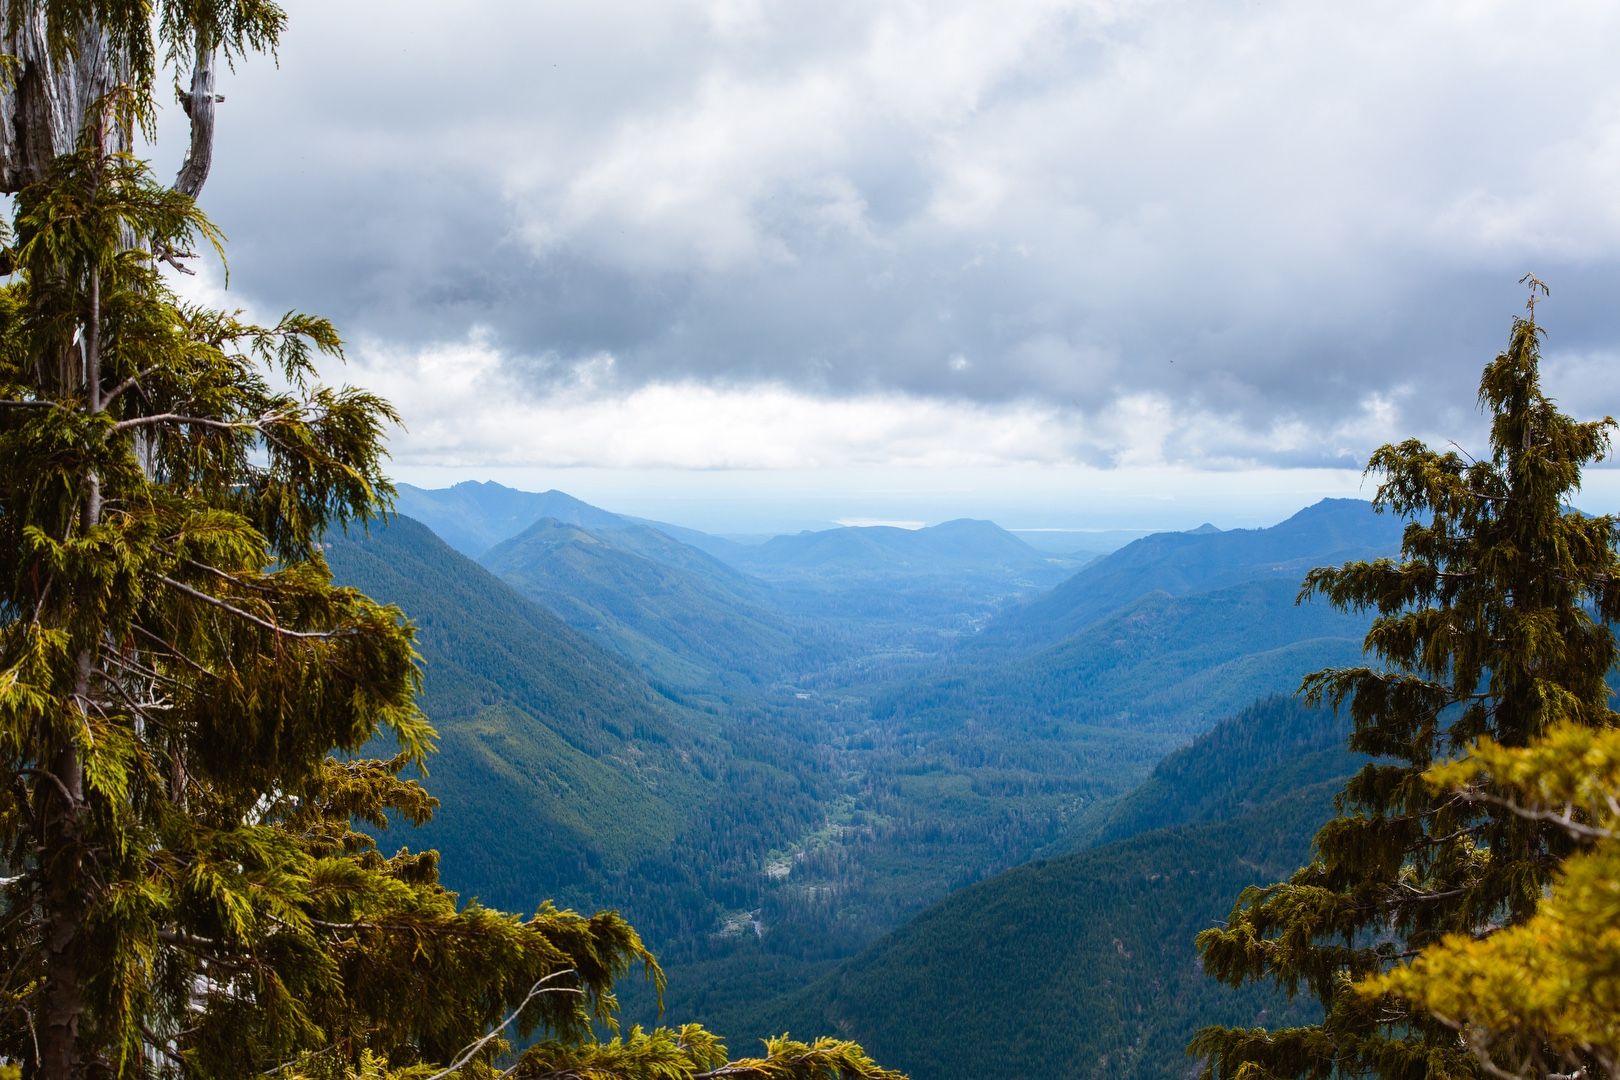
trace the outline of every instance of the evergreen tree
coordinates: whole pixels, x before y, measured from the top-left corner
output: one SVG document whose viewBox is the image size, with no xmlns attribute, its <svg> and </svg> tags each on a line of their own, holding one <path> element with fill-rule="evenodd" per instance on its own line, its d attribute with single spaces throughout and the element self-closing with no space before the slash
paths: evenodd
<svg viewBox="0 0 1620 1080">
<path fill-rule="evenodd" d="M 53 1080 L 109 1076 L 491 1076 L 511 1033 L 545 1036 L 510 1067 L 514 1076 L 893 1078 L 848 1042 L 772 1040 L 764 1057 L 730 1062 L 718 1039 L 693 1025 L 596 1042 L 594 1025 L 613 1023 L 613 983 L 636 965 L 661 980 L 655 961 L 616 912 L 585 917 L 544 904 L 528 919 L 463 904 L 439 882 L 434 852 L 384 855 L 356 822 L 424 821 L 434 800 L 400 771 L 424 760 L 434 735 L 413 702 L 420 679 L 404 615 L 331 583 L 321 554 L 323 533 L 368 521 L 388 505 L 381 437 L 394 412 L 366 391 L 320 385 L 315 359 L 341 350 L 327 321 L 294 314 L 269 327 L 178 300 L 155 268 L 219 237 L 186 192 L 157 185 L 123 147 L 134 119 L 147 112 L 156 41 L 261 44 L 279 32 L 280 10 L 263 2 L 160 4 L 156 28 L 148 5 L 44 0 L 6 6 L 9 33 L 22 24 L 57 53 L 25 57 L 14 91 L 25 98 L 50 82 L 39 71 L 84 70 L 95 61 L 131 78 L 91 104 L 78 148 L 28 172 L 0 256 L 10 279 L 0 287 L 0 853 L 0 1061 Z M 19 108 L 0 151 L 50 143 Z M 381 734 L 401 747 L 390 762 L 353 756 Z"/>
<path fill-rule="evenodd" d="M 1620 613 L 1620 567 L 1614 518 L 1585 516 L 1569 506 L 1585 466 L 1607 455 L 1613 421 L 1578 422 L 1561 413 L 1539 386 L 1538 282 L 1529 277 L 1529 317 L 1514 319 L 1507 350 L 1484 368 L 1478 398 L 1491 417 L 1489 459 L 1478 460 L 1411 441 L 1377 450 L 1368 469 L 1382 475 L 1376 504 L 1407 517 L 1401 557 L 1312 571 L 1301 595 L 1322 595 L 1339 607 L 1377 612 L 1365 646 L 1383 665 L 1321 671 L 1304 680 L 1307 697 L 1349 703 L 1354 725 L 1351 748 L 1378 758 L 1353 777 L 1339 797 L 1340 816 L 1317 833 L 1314 860 L 1284 883 L 1245 891 L 1225 925 L 1198 936 L 1206 971 L 1231 984 L 1270 979 L 1292 994 L 1304 989 L 1321 1002 L 1321 1023 L 1283 1030 L 1206 1028 L 1191 1045 L 1213 1077 L 1368 1075 L 1402 1078 L 1476 1077 L 1483 1068 L 1450 1025 L 1407 998 L 1356 992 L 1355 981 L 1370 979 L 1451 934 L 1482 941 L 1531 919 L 1574 841 L 1559 823 L 1514 812 L 1504 793 L 1487 781 L 1474 799 L 1426 783 L 1424 772 L 1486 738 L 1510 750 L 1525 747 L 1560 724 L 1595 730 L 1615 725 L 1606 678 L 1618 654 L 1609 626 Z"/>
<path fill-rule="evenodd" d="M 1423 950 L 1413 963 L 1358 984 L 1358 992 L 1375 1000 L 1389 994 L 1417 1006 L 1458 1032 L 1463 1044 L 1491 1075 L 1500 1077 L 1613 1076 L 1620 1072 L 1620 730 L 1563 725 L 1526 748 L 1511 749 L 1487 740 L 1465 760 L 1431 769 L 1426 779 L 1438 789 L 1506 806 L 1520 816 L 1551 823 L 1588 848 L 1567 858 L 1534 915 L 1526 922 L 1481 939 L 1456 933 Z"/>
</svg>

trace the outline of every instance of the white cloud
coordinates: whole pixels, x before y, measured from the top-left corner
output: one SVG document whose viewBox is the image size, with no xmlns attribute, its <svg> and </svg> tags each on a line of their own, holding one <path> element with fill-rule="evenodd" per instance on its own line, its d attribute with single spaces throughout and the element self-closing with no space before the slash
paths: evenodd
<svg viewBox="0 0 1620 1080">
<path fill-rule="evenodd" d="M 1325 430 L 1286 420 L 1261 429 L 1249 428 L 1241 417 L 1184 411 L 1164 394 L 1123 394 L 1090 411 L 1031 400 L 991 403 L 885 392 L 827 397 L 780 384 L 718 386 L 689 379 L 621 387 L 613 380 L 614 357 L 600 353 L 571 360 L 552 356 L 544 361 L 561 374 L 541 393 L 483 335 L 406 354 L 375 341 L 359 343 L 343 376 L 384 394 L 409 420 L 392 441 L 393 458 L 401 466 L 750 470 L 840 469 L 875 466 L 941 470 L 1028 466 L 1104 465 L 1134 470 L 1193 465 L 1207 468 L 1250 469 L 1283 453 L 1304 455 L 1325 466 L 1360 468 L 1367 447 L 1396 436 L 1389 400 L 1370 396 L 1341 423 Z"/>
<path fill-rule="evenodd" d="M 258 308 L 313 307 L 384 354 L 456 385 L 399 394 L 413 428 L 400 453 L 685 463 L 707 469 L 751 462 L 1004 460 L 1319 464 L 1358 461 L 1381 439 L 1431 429 L 1465 439 L 1479 431 L 1471 396 L 1478 367 L 1500 344 L 1526 268 L 1554 283 L 1545 318 L 1572 357 L 1620 352 L 1620 91 L 1614 88 L 1620 4 L 1377 0 L 1361 5 L 1110 0 L 771 3 L 767 0 L 569 5 L 483 2 L 446 10 L 423 0 L 293 3 L 281 71 L 253 62 L 226 80 L 217 171 L 206 196 L 237 243 L 236 278 Z M 1607 378 L 1590 363 L 1571 366 L 1575 399 Z M 491 415 L 516 434 L 478 441 Z"/>
</svg>

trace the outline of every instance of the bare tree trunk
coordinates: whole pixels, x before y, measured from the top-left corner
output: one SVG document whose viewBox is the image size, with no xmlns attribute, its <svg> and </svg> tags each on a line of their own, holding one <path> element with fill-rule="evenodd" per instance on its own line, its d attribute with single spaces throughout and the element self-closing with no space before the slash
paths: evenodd
<svg viewBox="0 0 1620 1080">
<path fill-rule="evenodd" d="M 181 98 L 181 106 L 190 120 L 191 134 L 190 147 L 174 184 L 175 189 L 195 199 L 207 178 L 211 167 L 216 103 L 224 99 L 215 96 L 215 81 L 216 52 L 211 43 L 199 40 L 196 50 L 190 91 Z"/>
<path fill-rule="evenodd" d="M 127 78 L 122 58 L 113 54 L 105 34 L 89 21 L 76 33 L 77 48 L 59 60 L 50 55 L 45 16 L 37 0 L 0 0 L 0 55 L 15 58 L 15 68 L 0 74 L 0 193 L 15 193 L 44 178 L 53 159 L 78 148 L 95 105 Z M 190 146 L 174 187 L 195 199 L 200 193 L 211 167 L 215 115 L 217 51 L 212 41 L 198 40 L 190 88 L 181 103 L 191 125 Z M 122 132 L 119 141 L 124 150 L 132 147 L 132 132 Z"/>
<path fill-rule="evenodd" d="M 111 53 L 105 35 L 92 24 L 86 24 L 77 35 L 78 49 L 58 62 L 50 56 L 45 18 L 38 5 L 24 0 L 0 0 L 0 52 L 15 58 L 16 66 L 0 84 L 0 191 L 12 194 L 43 179 L 53 159 L 78 147 L 86 121 L 96 102 L 116 88 L 122 80 L 121 65 Z M 13 8 L 21 4 L 25 8 L 12 27 Z"/>
</svg>

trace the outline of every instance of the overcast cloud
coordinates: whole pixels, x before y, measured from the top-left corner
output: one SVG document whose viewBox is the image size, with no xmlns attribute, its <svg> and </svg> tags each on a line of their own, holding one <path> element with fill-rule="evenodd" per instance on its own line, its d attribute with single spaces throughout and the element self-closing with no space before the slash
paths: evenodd
<svg viewBox="0 0 1620 1080">
<path fill-rule="evenodd" d="M 355 377 L 398 398 L 411 430 L 394 445 L 401 464 L 713 468 L 1026 463 L 1198 467 L 1355 466 L 1388 437 L 1478 437 L 1472 386 L 1523 299 L 1515 279 L 1532 269 L 1550 282 L 1548 385 L 1568 408 L 1614 413 L 1620 385 L 1620 5 L 1493 3 L 943 2 L 443 3 L 293 1 L 280 70 L 257 61 L 224 78 L 217 165 L 203 202 L 231 236 L 233 302 L 272 312 L 295 306 L 332 315 L 354 343 Z"/>
</svg>

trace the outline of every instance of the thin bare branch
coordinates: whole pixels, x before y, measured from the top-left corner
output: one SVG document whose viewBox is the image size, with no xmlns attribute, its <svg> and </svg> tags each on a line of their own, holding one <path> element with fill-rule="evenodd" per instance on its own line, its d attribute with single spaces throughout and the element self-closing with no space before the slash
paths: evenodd
<svg viewBox="0 0 1620 1080">
<path fill-rule="evenodd" d="M 574 974 L 574 969 L 565 969 L 546 976 L 534 984 L 522 1002 L 497 1026 L 464 1049 L 457 1059 L 444 1069 L 430 1076 L 426 1080 L 443 1080 L 457 1072 L 466 1065 L 486 1046 L 493 1041 L 508 1027 L 515 1022 L 525 1008 L 541 993 L 565 993 L 584 994 L 583 990 L 576 987 L 556 987 L 546 985 L 559 977 Z"/>
<path fill-rule="evenodd" d="M 193 598 L 221 609 L 235 616 L 278 635 L 298 639 L 326 640 L 349 635 L 352 631 L 300 631 L 287 629 L 232 604 L 164 575 L 159 579 L 171 587 Z"/>
<path fill-rule="evenodd" d="M 174 424 L 205 427 L 220 430 L 256 430 L 281 417 L 274 413 L 250 420 L 236 421 L 224 421 L 175 413 L 162 413 L 128 419 L 114 424 L 112 428 L 114 433 L 141 427 Z"/>
<path fill-rule="evenodd" d="M 128 390 L 137 386 L 141 380 L 155 373 L 160 369 L 162 365 L 153 365 L 124 379 L 107 393 L 104 398 L 104 404 L 109 403 Z"/>
</svg>

